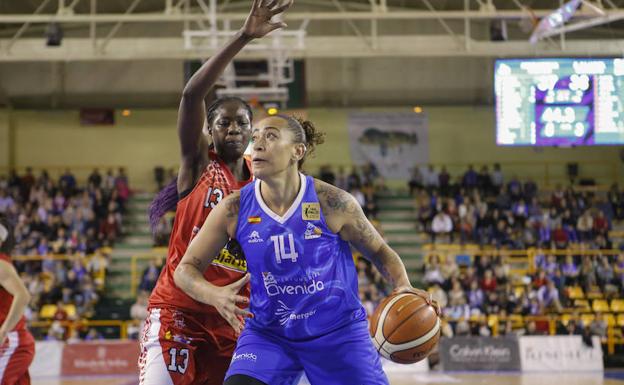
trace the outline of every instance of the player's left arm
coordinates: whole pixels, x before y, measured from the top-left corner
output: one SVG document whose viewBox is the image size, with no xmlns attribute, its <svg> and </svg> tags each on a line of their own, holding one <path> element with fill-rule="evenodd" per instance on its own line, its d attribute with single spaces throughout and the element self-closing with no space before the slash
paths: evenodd
<svg viewBox="0 0 624 385">
<path fill-rule="evenodd" d="M 404 265 L 398 254 L 391 248 L 387 244 L 366 217 L 360 205 L 352 195 L 345 191 L 323 182 L 317 181 L 315 185 L 323 213 L 332 231 L 336 232 L 344 240 L 350 243 L 375 265 L 388 282 L 393 286 L 395 293 L 412 292 L 426 299 L 428 303 L 432 302 L 430 294 L 422 290 L 413 288 L 410 282 Z"/>
<path fill-rule="evenodd" d="M 0 285 L 9 293 L 14 297 L 4 323 L 0 327 L 0 344 L 4 343 L 8 333 L 13 330 L 20 320 L 31 297 L 12 264 L 3 260 L 0 263 Z"/>
</svg>

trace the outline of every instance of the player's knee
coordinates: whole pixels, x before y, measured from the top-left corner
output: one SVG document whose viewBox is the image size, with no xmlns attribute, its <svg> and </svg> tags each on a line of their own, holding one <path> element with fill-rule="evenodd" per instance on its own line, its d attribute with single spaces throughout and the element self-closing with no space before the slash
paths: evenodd
<svg viewBox="0 0 624 385">
<path fill-rule="evenodd" d="M 230 377 L 225 380 L 224 385 L 267 385 L 267 384 L 252 377 L 244 375 L 237 374 Z"/>
</svg>

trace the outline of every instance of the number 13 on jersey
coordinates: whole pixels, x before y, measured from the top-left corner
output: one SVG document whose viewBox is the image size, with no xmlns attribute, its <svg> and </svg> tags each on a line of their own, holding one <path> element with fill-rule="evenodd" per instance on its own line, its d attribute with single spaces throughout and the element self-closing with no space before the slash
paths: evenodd
<svg viewBox="0 0 624 385">
<path fill-rule="evenodd" d="M 285 235 L 275 235 L 270 237 L 270 240 L 273 242 L 276 260 L 278 264 L 282 262 L 282 260 L 291 260 L 292 262 L 296 262 L 298 257 L 298 253 L 296 252 L 294 238 L 292 233 L 288 233 L 289 252 L 286 251 L 285 244 Z"/>
</svg>

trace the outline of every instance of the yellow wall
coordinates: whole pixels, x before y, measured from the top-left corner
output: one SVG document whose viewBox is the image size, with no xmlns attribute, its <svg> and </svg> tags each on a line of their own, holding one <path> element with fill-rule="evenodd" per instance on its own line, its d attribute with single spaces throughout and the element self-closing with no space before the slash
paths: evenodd
<svg viewBox="0 0 624 385">
<path fill-rule="evenodd" d="M 118 115 L 114 126 L 80 126 L 78 111 L 15 111 L 16 137 L 16 162 L 19 167 L 68 166 L 78 169 L 78 177 L 84 177 L 91 169 L 93 165 L 108 166 L 126 166 L 132 185 L 144 188 L 152 187 L 153 175 L 153 166 L 160 164 L 176 164 L 178 157 L 177 137 L 175 132 L 176 112 L 172 110 L 135 110 L 130 117 L 122 117 Z"/>
<path fill-rule="evenodd" d="M 425 109 L 429 117 L 429 134 L 431 161 L 438 163 L 455 163 L 459 162 L 490 163 L 494 162 L 507 163 L 505 174 L 509 176 L 515 173 L 522 177 L 532 176 L 540 180 L 544 178 L 544 163 L 549 162 L 550 183 L 564 181 L 567 162 L 579 162 L 580 177 L 594 177 L 604 184 L 614 178 L 621 178 L 622 169 L 618 154 L 621 146 L 561 148 L 543 147 L 539 148 L 525 147 L 500 147 L 495 144 L 495 134 L 493 110 L 491 107 L 434 107 Z M 529 162 L 540 162 L 540 165 L 525 165 Z"/>
<path fill-rule="evenodd" d="M 160 165 L 170 167 L 178 164 L 178 148 L 176 132 L 176 110 L 133 110 L 130 117 L 116 116 L 116 126 L 81 126 L 77 111 L 12 111 L 16 128 L 16 166 L 21 167 L 29 166 L 51 168 L 54 173 L 58 171 L 52 166 L 69 166 L 76 170 L 79 177 L 85 177 L 93 166 L 126 166 L 133 186 L 144 189 L 153 190 L 153 166 Z M 549 169 L 551 182 L 565 175 L 564 163 L 572 161 L 581 163 L 581 174 L 597 177 L 605 181 L 615 173 L 619 177 L 622 172 L 618 155 L 619 147 L 588 147 L 568 149 L 544 148 L 539 149 L 499 147 L 495 145 L 492 107 L 425 107 L 429 120 L 430 159 L 434 164 L 503 162 L 506 175 L 532 176 L 543 182 L 545 173 L 543 162 L 556 162 Z M 326 142 L 317 149 L 316 156 L 308 160 L 308 171 L 315 171 L 320 164 L 350 164 L 350 157 L 347 124 L 348 109 L 309 109 L 308 115 L 318 128 L 326 133 Z M 0 169 L 8 165 L 7 111 L 0 111 Z M 369 108 L 363 110 L 409 111 L 409 108 Z M 461 172 L 465 166 L 450 166 L 451 172 Z M 542 162 L 537 164 L 523 165 L 516 162 Z"/>
<path fill-rule="evenodd" d="M 424 107 L 429 123 L 429 131 L 430 161 L 437 165 L 446 164 L 450 172 L 455 175 L 464 172 L 466 163 L 472 163 L 476 165 L 502 163 L 505 175 L 509 177 L 515 174 L 522 178 L 533 177 L 539 182 L 553 184 L 566 181 L 566 162 L 579 162 L 580 177 L 596 177 L 600 183 L 608 183 L 615 177 L 621 179 L 623 170 L 618 153 L 622 146 L 561 148 L 502 147 L 496 146 L 493 107 L 452 107 Z M 337 164 L 350 162 L 347 122 L 349 109 L 311 109 L 308 114 L 318 128 L 327 132 L 328 141 L 319 148 L 317 156 L 309 162 L 311 169 L 320 164 L 332 163 Z M 411 111 L 411 107 L 407 108 L 365 108 L 361 111 Z"/>
<path fill-rule="evenodd" d="M 4 110 L 0 110 L 0 169 L 5 168 L 9 165 L 9 130 L 8 113 Z"/>
</svg>

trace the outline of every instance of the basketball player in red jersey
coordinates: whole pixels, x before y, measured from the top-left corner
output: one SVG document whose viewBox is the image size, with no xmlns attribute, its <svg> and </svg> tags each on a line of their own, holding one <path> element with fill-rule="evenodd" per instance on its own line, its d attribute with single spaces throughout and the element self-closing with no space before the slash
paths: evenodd
<svg viewBox="0 0 624 385">
<path fill-rule="evenodd" d="M 23 314 L 30 299 L 30 295 L 13 266 L 9 254 L 13 245 L 11 229 L 7 221 L 0 217 L 0 332 L 0 385 L 30 385 L 30 378 L 28 369 L 34 357 L 35 351 L 35 340 L 26 328 L 26 324 Z"/>
<path fill-rule="evenodd" d="M 178 116 L 178 130 L 181 149 L 181 164 L 177 181 L 160 192 L 150 207 L 150 220 L 153 226 L 167 210 L 175 208 L 176 214 L 169 244 L 167 261 L 149 301 L 149 313 L 141 340 L 141 355 L 139 361 L 140 385 L 221 385 L 230 362 L 237 338 L 234 331 L 219 313 L 223 308 L 208 306 L 194 300 L 176 286 L 173 279 L 173 274 L 188 246 L 213 208 L 227 195 L 252 181 L 250 162 L 242 157 L 250 138 L 252 115 L 251 109 L 241 98 L 222 98 L 206 108 L 204 102 L 220 75 L 238 52 L 253 39 L 262 37 L 279 28 L 285 27 L 284 23 L 271 21 L 272 17 L 285 11 L 291 5 L 292 0 L 283 4 L 278 0 L 254 0 L 251 12 L 241 30 L 193 75 L 184 89 Z M 223 287 L 224 302 L 235 296 L 242 305 L 248 303 L 249 291 L 245 260 L 239 245 L 233 240 L 212 262 L 204 272 L 204 278 L 215 285 Z"/>
</svg>

